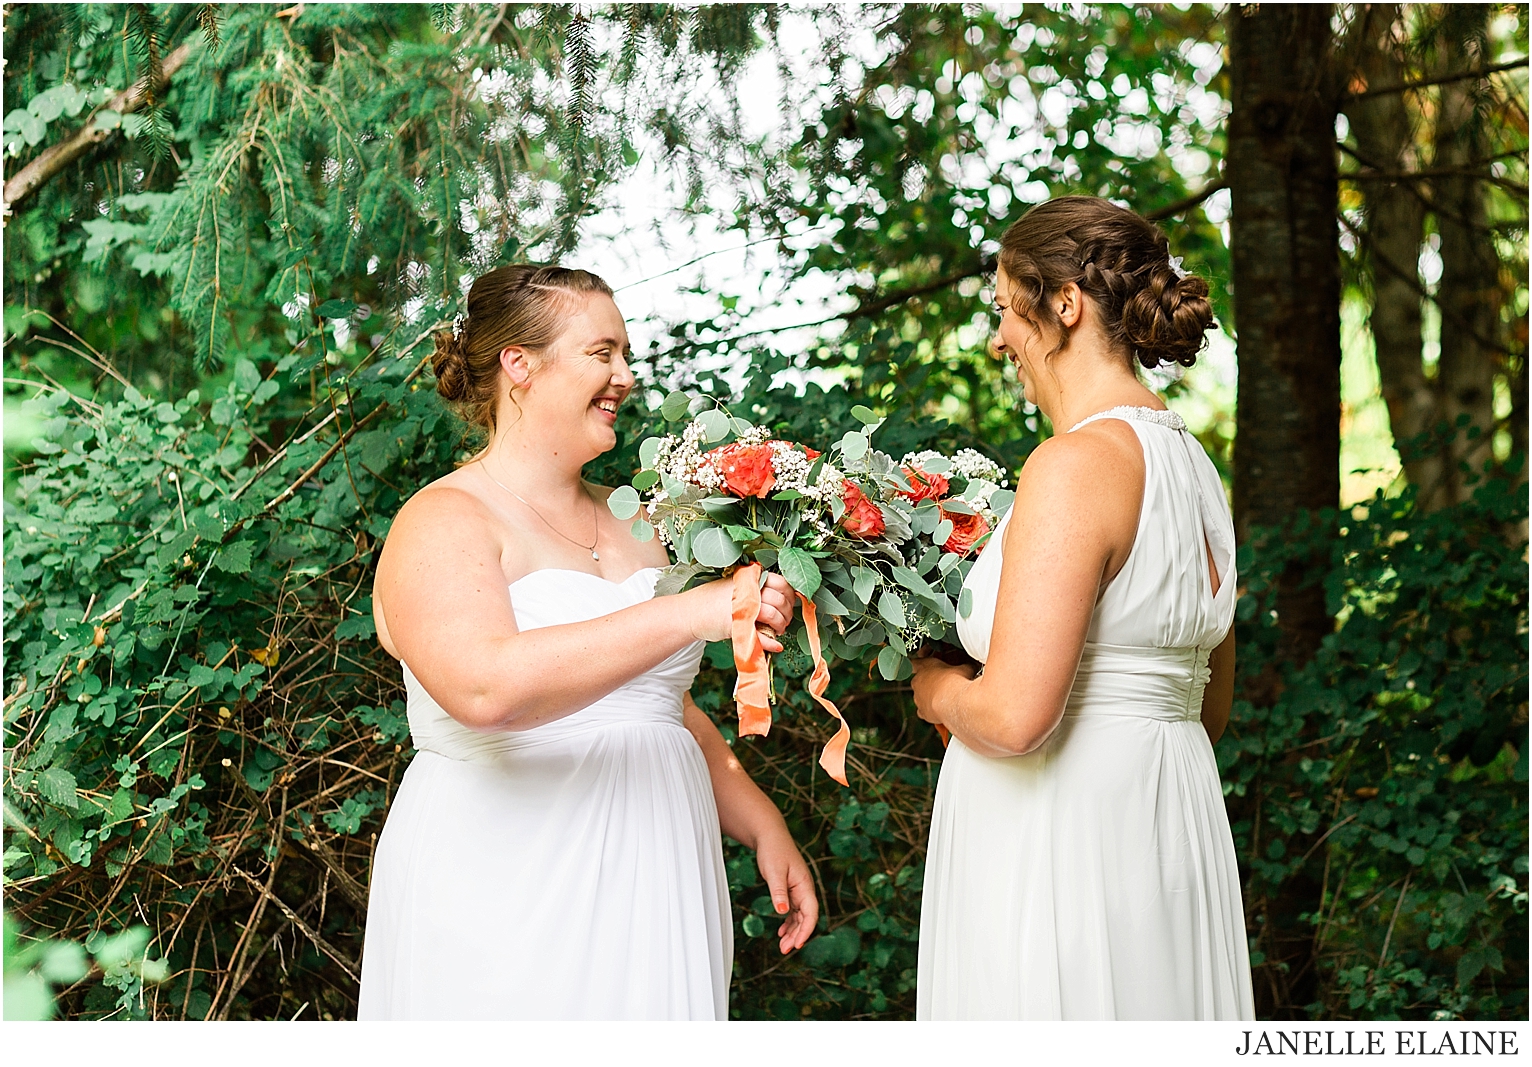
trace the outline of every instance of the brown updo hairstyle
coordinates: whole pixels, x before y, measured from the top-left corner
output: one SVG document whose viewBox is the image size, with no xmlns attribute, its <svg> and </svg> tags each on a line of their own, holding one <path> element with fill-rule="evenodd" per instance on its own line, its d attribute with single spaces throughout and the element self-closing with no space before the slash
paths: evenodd
<svg viewBox="0 0 1532 1067">
<path fill-rule="evenodd" d="M 594 293 L 614 295 L 608 284 L 594 273 L 551 265 L 516 264 L 493 269 L 475 280 L 467 296 L 466 311 L 453 330 L 438 331 L 432 363 L 439 395 L 456 406 L 467 421 L 493 435 L 499 398 L 500 354 L 507 347 L 520 346 L 541 357 L 563 331 L 564 322 L 582 296 Z"/>
<path fill-rule="evenodd" d="M 1013 282 L 1012 309 L 1035 326 L 1045 323 L 1061 336 L 1051 355 L 1065 348 L 1067 333 L 1047 298 L 1072 281 L 1097 304 L 1102 327 L 1112 343 L 1148 370 L 1172 362 L 1192 367 L 1214 320 L 1206 281 L 1193 275 L 1179 276 L 1171 264 L 1167 239 L 1159 228 L 1135 213 L 1096 197 L 1065 196 L 1034 206 L 1002 235 L 999 263 Z"/>
</svg>

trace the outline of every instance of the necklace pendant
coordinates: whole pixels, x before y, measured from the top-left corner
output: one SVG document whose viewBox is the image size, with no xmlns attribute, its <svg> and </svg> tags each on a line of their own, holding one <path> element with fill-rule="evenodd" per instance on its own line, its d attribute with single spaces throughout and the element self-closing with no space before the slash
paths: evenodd
<svg viewBox="0 0 1532 1067">
<path fill-rule="evenodd" d="M 593 548 L 591 553 L 593 561 L 599 561 L 600 559 L 599 552 L 594 549 Z"/>
</svg>

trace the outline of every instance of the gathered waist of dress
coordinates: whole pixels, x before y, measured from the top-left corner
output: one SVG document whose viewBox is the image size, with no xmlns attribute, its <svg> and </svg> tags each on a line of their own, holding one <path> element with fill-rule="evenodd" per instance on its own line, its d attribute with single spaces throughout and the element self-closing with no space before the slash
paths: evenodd
<svg viewBox="0 0 1532 1067">
<path fill-rule="evenodd" d="M 531 750 L 603 729 L 653 728 L 685 730 L 681 697 L 669 686 L 630 683 L 575 713 L 527 730 L 484 732 L 471 730 L 447 714 L 424 690 L 410 687 L 408 711 L 413 747 L 452 759 L 469 762 L 492 762 L 507 754 Z"/>
<path fill-rule="evenodd" d="M 1209 660 L 1210 648 L 1153 648 L 1086 642 L 1065 711 L 1065 716 L 1095 717 L 1102 716 L 1145 718 L 1168 722 L 1200 720 L 1203 692 L 1210 677 Z"/>
</svg>

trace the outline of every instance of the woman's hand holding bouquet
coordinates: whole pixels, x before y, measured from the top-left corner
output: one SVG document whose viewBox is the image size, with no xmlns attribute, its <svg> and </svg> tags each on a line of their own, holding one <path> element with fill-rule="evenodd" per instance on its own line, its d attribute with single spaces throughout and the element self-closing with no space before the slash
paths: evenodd
<svg viewBox="0 0 1532 1067">
<path fill-rule="evenodd" d="M 833 778 L 846 785 L 844 762 L 850 731 L 837 707 L 823 695 L 830 675 L 825 650 L 834 658 L 858 661 L 876 650 L 878 670 L 890 682 L 910 677 L 909 656 L 927 642 L 942 642 L 970 605 L 961 581 L 1013 497 L 1000 467 L 970 448 L 949 457 L 933 451 L 914 453 L 897 462 L 870 444 L 882 421 L 864 406 L 851 409 L 860 425 L 823 450 L 772 438 L 767 431 L 730 414 L 710 397 L 675 392 L 660 409 L 670 423 L 690 419 L 679 433 L 645 439 L 640 448 L 641 472 L 611 494 L 609 505 L 616 517 L 633 520 L 633 533 L 643 541 L 658 535 L 677 559 L 660 577 L 655 594 L 672 594 L 720 577 L 733 578 L 733 647 L 741 734 L 767 733 L 774 699 L 769 660 L 753 625 L 766 572 L 780 573 L 802 604 L 802 624 L 787 634 L 814 663 L 807 687 L 811 696 L 840 722 L 819 762 Z M 821 630 L 821 615 L 834 624 Z"/>
</svg>

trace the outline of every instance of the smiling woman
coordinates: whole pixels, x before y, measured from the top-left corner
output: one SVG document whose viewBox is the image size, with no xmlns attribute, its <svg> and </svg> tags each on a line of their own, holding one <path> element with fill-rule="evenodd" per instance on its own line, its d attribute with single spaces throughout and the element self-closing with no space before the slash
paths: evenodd
<svg viewBox="0 0 1532 1067">
<path fill-rule="evenodd" d="M 705 641 L 727 637 L 732 625 L 732 582 L 720 581 L 658 600 L 652 595 L 664 548 L 639 541 L 600 502 L 610 492 L 581 478 L 584 465 L 614 447 L 616 412 L 633 387 L 626 326 L 606 283 L 587 271 L 520 265 L 491 270 L 471 287 L 467 315 L 436 340 L 437 387 L 488 435 L 472 460 L 417 493 L 395 518 L 378 564 L 373 603 L 379 641 L 401 664 L 416 755 L 403 779 L 378 844 L 372 877 L 359 1009 L 360 1018 L 613 1019 L 724 1018 L 732 963 L 732 928 L 719 830 L 754 849 L 779 916 L 782 952 L 800 947 L 814 929 L 818 909 L 809 874 L 776 808 L 749 779 L 714 726 L 688 697 Z M 763 589 L 756 621 L 779 636 L 793 619 L 787 587 L 778 576 Z"/>
</svg>

